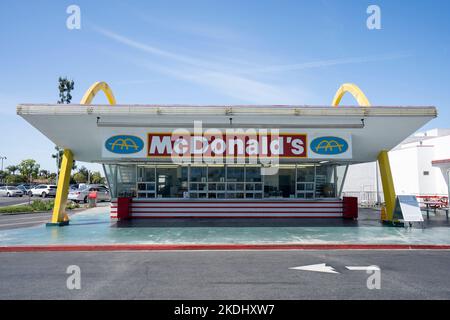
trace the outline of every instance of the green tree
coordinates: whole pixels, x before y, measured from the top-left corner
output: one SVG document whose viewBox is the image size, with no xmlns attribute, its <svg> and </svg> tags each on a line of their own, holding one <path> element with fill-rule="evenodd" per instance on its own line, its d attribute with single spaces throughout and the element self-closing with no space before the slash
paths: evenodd
<svg viewBox="0 0 450 320">
<path fill-rule="evenodd" d="M 88 178 L 90 173 L 88 169 L 84 166 L 81 166 L 78 171 L 78 172 L 83 174 L 86 178 L 86 179 Z"/>
<path fill-rule="evenodd" d="M 39 171 L 39 177 L 41 178 L 48 179 L 48 178 L 50 174 L 51 173 L 47 170 L 43 169 Z"/>
<path fill-rule="evenodd" d="M 19 167 L 16 165 L 11 165 L 7 167 L 6 166 L 6 170 L 10 173 L 9 174 L 15 175 L 17 173 L 15 172 L 19 170 Z"/>
<path fill-rule="evenodd" d="M 87 176 L 85 175 L 81 172 L 78 172 L 73 175 L 73 180 L 77 183 L 86 183 L 87 181 Z"/>
<path fill-rule="evenodd" d="M 55 159 L 58 170 L 59 172 L 61 165 L 62 159 L 64 151 L 64 150 L 60 148 L 57 146 L 55 146 L 56 153 L 52 154 L 52 158 L 54 158 Z M 77 168 L 76 161 L 74 160 L 73 159 L 72 170 L 74 170 Z"/>
<path fill-rule="evenodd" d="M 73 175 L 73 179 L 74 179 L 76 183 L 85 183 L 89 182 L 89 176 L 90 172 L 89 171 L 86 167 L 83 166 L 78 169 L 78 172 Z"/>
<path fill-rule="evenodd" d="M 71 102 L 72 97 L 71 92 L 74 88 L 74 81 L 72 80 L 68 80 L 65 76 L 64 78 L 60 77 L 59 77 L 58 81 L 59 83 L 58 87 L 60 100 L 57 102 L 60 104 L 70 104 Z"/>
<path fill-rule="evenodd" d="M 90 178 L 92 184 L 104 184 L 105 182 L 105 178 L 101 176 L 100 172 L 96 171 L 97 172 L 92 172 Z"/>
<path fill-rule="evenodd" d="M 49 183 L 51 183 L 56 184 L 57 183 L 56 178 L 56 173 L 50 173 L 48 179 Z"/>
<path fill-rule="evenodd" d="M 20 173 L 24 176 L 27 181 L 30 177 L 35 178 L 37 177 L 40 167 L 40 166 L 35 160 L 31 159 L 25 159 L 27 160 L 23 160 L 18 166 L 18 169 Z"/>
<path fill-rule="evenodd" d="M 17 184 L 22 183 L 27 181 L 27 180 L 24 176 L 20 175 L 7 175 L 5 179 L 5 182 L 8 184 Z"/>
<path fill-rule="evenodd" d="M 68 80 L 67 77 L 59 77 L 58 79 L 58 83 L 59 97 L 58 104 L 70 104 L 72 98 L 71 91 L 74 90 L 74 81 L 72 80 Z M 56 161 L 57 169 L 59 174 L 63 153 L 63 149 L 62 149 L 57 146 L 55 146 L 56 153 L 51 155 Z M 72 167 L 72 171 L 76 169 L 76 163 L 74 159 Z"/>
</svg>

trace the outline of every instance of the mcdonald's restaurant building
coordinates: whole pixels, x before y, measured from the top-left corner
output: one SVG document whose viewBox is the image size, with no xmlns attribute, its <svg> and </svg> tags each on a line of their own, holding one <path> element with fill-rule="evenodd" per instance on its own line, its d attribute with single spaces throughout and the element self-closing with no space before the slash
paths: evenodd
<svg viewBox="0 0 450 320">
<path fill-rule="evenodd" d="M 356 199 L 340 197 L 349 165 L 379 160 L 388 220 L 391 214 L 395 197 L 387 152 L 438 114 L 434 107 L 371 106 L 362 92 L 355 85 L 345 84 L 338 90 L 331 106 L 263 105 L 220 106 L 216 105 L 195 106 L 189 105 L 117 105 L 108 85 L 100 81 L 91 87 L 78 105 L 48 105 L 22 104 L 17 107 L 17 113 L 56 144 L 65 150 L 52 223 L 63 223 L 66 219 L 64 213 L 71 159 L 103 164 L 112 197 L 111 217 L 115 219 L 177 217 L 274 217 L 355 218 L 357 214 Z M 361 106 L 338 106 L 340 100 L 347 91 L 354 96 Z M 91 100 L 99 90 L 104 91 L 111 105 L 94 105 Z"/>
</svg>

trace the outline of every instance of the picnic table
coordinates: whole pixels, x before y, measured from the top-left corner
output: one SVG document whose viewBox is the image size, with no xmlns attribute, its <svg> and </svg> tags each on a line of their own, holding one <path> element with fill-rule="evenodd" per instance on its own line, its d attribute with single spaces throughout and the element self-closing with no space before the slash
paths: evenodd
<svg viewBox="0 0 450 320">
<path fill-rule="evenodd" d="M 435 215 L 436 215 L 437 209 L 443 209 L 446 213 L 446 218 L 448 219 L 449 208 L 444 206 L 442 201 L 423 201 L 422 203 L 425 205 L 425 209 L 427 214 L 427 219 L 429 219 L 429 213 L 430 209 L 433 209 Z"/>
</svg>

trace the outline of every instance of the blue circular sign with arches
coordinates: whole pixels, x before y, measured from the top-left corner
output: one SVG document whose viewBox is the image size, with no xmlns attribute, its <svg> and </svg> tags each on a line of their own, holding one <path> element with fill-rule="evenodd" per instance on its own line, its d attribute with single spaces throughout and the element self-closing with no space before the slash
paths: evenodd
<svg viewBox="0 0 450 320">
<path fill-rule="evenodd" d="M 325 155 L 335 155 L 345 153 L 348 149 L 348 145 L 347 141 L 342 138 L 338 137 L 330 136 L 320 137 L 316 138 L 311 142 L 310 147 L 313 152 L 318 154 Z"/>
<path fill-rule="evenodd" d="M 142 139 L 136 136 L 128 135 L 116 135 L 106 140 L 105 144 L 105 148 L 109 151 L 118 154 L 129 154 L 136 153 L 142 150 L 144 146 L 144 143 Z"/>
</svg>

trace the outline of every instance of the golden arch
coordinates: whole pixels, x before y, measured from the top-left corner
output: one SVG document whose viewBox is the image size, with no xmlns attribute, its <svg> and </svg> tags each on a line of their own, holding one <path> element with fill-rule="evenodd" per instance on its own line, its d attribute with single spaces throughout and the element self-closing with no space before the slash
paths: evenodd
<svg viewBox="0 0 450 320">
<path fill-rule="evenodd" d="M 332 102 L 332 106 L 336 107 L 339 105 L 341 100 L 345 93 L 349 93 L 355 98 L 359 105 L 360 106 L 364 107 L 368 107 L 371 105 L 367 97 L 357 85 L 350 83 L 345 83 L 338 89 L 334 97 Z"/>
<path fill-rule="evenodd" d="M 126 149 L 127 150 L 131 148 L 135 150 L 139 149 L 135 142 L 132 139 L 128 138 L 126 139 L 118 139 L 111 144 L 111 149 L 114 150 L 115 150 L 116 146 L 118 148 L 120 148 L 120 150 Z"/>
<path fill-rule="evenodd" d="M 82 99 L 81 100 L 80 104 L 91 104 L 92 101 L 98 92 L 101 90 L 104 92 L 108 100 L 108 101 L 111 105 L 115 105 L 116 101 L 113 93 L 111 89 L 107 83 L 105 82 L 96 82 L 86 91 Z"/>
<path fill-rule="evenodd" d="M 382 215 L 381 219 L 388 222 L 392 222 L 393 218 L 393 213 L 395 205 L 396 196 L 390 164 L 387 150 L 381 150 L 378 156 L 378 160 L 385 201 L 385 205 L 382 209 Z M 344 83 L 337 91 L 332 102 L 332 106 L 337 107 L 345 93 L 350 93 L 361 107 L 370 107 L 371 105 L 368 99 L 362 91 L 357 85 L 349 83 Z"/>
<path fill-rule="evenodd" d="M 72 165 L 74 157 L 72 151 L 68 149 L 64 149 L 64 151 L 61 164 L 60 173 L 57 184 L 57 193 L 56 193 L 51 222 L 46 225 L 51 226 L 60 226 L 69 224 L 69 218 L 66 212 L 66 206 L 68 195 L 69 185 Z M 110 104 L 115 106 L 116 101 L 112 91 L 106 82 L 96 82 L 87 90 L 81 100 L 80 104 L 90 104 L 96 95 L 100 90 L 104 92 Z"/>
<path fill-rule="evenodd" d="M 336 140 L 330 140 L 326 141 L 324 140 L 319 143 L 316 148 L 316 151 L 323 149 L 325 150 L 323 151 L 332 151 L 335 149 L 333 148 L 338 148 L 339 151 L 342 151 L 343 145 L 338 143 Z"/>
</svg>

